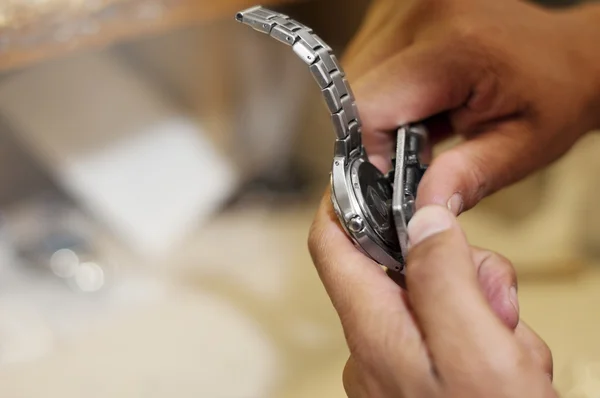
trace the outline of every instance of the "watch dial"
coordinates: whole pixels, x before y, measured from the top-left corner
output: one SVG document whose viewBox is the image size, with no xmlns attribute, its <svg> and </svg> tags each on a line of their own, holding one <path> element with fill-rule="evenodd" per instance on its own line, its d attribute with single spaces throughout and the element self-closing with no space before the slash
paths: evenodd
<svg viewBox="0 0 600 398">
<path fill-rule="evenodd" d="M 391 184 L 377 168 L 370 163 L 365 162 L 359 165 L 357 172 L 360 188 L 359 190 L 362 197 L 361 205 L 368 223 L 375 231 L 379 237 L 395 250 L 399 250 L 399 244 L 397 234 L 393 223 L 392 202 L 393 189 Z"/>
</svg>

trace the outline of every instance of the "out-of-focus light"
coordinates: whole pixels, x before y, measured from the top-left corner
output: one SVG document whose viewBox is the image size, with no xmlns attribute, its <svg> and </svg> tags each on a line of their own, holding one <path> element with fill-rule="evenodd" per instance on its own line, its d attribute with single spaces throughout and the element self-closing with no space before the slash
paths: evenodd
<svg viewBox="0 0 600 398">
<path fill-rule="evenodd" d="M 60 249 L 53 254 L 50 259 L 50 266 L 53 272 L 58 276 L 62 278 L 70 278 L 74 276 L 78 271 L 80 261 L 76 253 L 69 249 Z"/>
<path fill-rule="evenodd" d="M 79 289 L 85 292 L 94 292 L 99 290 L 103 287 L 104 283 L 104 272 L 102 268 L 97 264 L 92 262 L 86 262 L 81 264 L 77 269 L 77 272 L 74 279 Z"/>
</svg>

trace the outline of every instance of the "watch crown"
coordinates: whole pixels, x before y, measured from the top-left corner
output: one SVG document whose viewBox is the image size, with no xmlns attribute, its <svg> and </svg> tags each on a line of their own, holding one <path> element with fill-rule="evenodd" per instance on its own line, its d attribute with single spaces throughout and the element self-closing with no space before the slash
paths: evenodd
<svg viewBox="0 0 600 398">
<path fill-rule="evenodd" d="M 359 216 L 357 215 L 353 215 L 349 220 L 347 224 L 349 230 L 354 233 L 357 233 L 362 231 L 364 227 L 364 223 L 363 219 Z"/>
</svg>

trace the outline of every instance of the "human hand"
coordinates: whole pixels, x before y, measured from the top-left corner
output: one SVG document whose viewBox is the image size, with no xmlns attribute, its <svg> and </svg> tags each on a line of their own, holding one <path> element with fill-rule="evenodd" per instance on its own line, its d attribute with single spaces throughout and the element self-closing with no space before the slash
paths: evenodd
<svg viewBox="0 0 600 398">
<path fill-rule="evenodd" d="M 407 290 L 403 290 L 376 264 L 357 250 L 339 226 L 326 194 L 310 231 L 309 247 L 315 265 L 341 321 L 351 355 L 344 371 L 344 386 L 349 398 L 401 398 L 405 397 L 434 398 L 495 398 L 557 398 L 552 386 L 552 357 L 548 348 L 519 318 L 516 297 L 516 278 L 510 262 L 498 255 L 470 247 L 456 220 L 448 210 L 439 206 L 427 206 L 418 211 L 409 224 L 410 247 L 406 270 Z"/>
<path fill-rule="evenodd" d="M 346 53 L 343 62 L 354 92 L 363 123 L 363 142 L 372 161 L 385 172 L 389 166 L 388 159 L 393 151 L 394 135 L 389 133 L 400 125 L 430 119 L 433 142 L 437 142 L 453 134 L 467 138 L 464 142 L 443 153 L 434 160 L 421 182 L 417 197 L 417 208 L 429 204 L 447 205 L 456 214 L 472 207 L 484 197 L 549 164 L 569 150 L 579 137 L 600 125 L 600 53 L 596 50 L 600 37 L 600 16 L 595 5 L 559 11 L 544 9 L 529 2 L 484 0 L 374 0 L 362 26 Z"/>
</svg>

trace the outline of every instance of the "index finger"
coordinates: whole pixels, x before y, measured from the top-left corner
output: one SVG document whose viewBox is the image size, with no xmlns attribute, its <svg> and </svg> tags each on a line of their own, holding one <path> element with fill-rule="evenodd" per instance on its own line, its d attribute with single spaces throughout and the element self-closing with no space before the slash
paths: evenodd
<svg viewBox="0 0 600 398">
<path fill-rule="evenodd" d="M 429 364 L 421 337 L 403 297 L 402 289 L 388 277 L 381 267 L 358 250 L 343 231 L 332 208 L 329 191 L 322 200 L 309 234 L 309 249 L 320 277 L 340 318 L 350 350 L 362 358 L 373 361 L 372 365 L 385 369 L 398 369 L 399 365 L 409 373 L 415 372 L 426 376 L 429 372 Z M 388 367 L 382 366 L 386 362 Z"/>
</svg>

